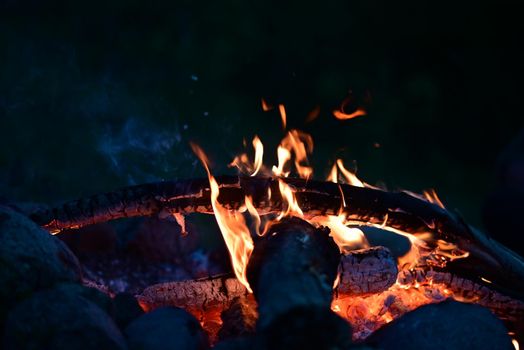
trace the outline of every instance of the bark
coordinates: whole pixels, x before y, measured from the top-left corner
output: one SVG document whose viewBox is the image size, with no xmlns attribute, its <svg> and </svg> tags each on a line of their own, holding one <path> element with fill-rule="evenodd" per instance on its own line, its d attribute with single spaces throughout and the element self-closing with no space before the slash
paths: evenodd
<svg viewBox="0 0 524 350">
<path fill-rule="evenodd" d="M 248 265 L 247 277 L 258 304 L 259 318 L 257 324 L 266 348 L 347 348 L 351 343 L 351 331 L 348 323 L 333 313 L 330 308 L 339 259 L 339 249 L 324 229 L 319 229 L 304 221 L 297 218 L 286 218 L 269 228 L 268 232 L 255 247 Z"/>
<path fill-rule="evenodd" d="M 485 285 L 471 280 L 465 279 L 459 276 L 446 271 L 430 270 L 423 268 L 416 268 L 409 271 L 402 271 L 399 275 L 399 283 L 406 285 L 411 285 L 416 283 L 423 284 L 429 283 L 442 284 L 453 293 L 454 299 L 461 301 L 472 302 L 488 308 L 494 313 L 502 319 L 512 322 L 523 322 L 524 318 L 524 302 L 502 294 L 490 288 Z M 489 285 L 491 282 L 485 282 Z"/>
<path fill-rule="evenodd" d="M 218 308 L 226 309 L 235 298 L 241 298 L 247 296 L 247 290 L 235 277 L 217 277 L 209 279 L 162 283 L 150 286 L 136 297 L 145 309 L 152 309 L 163 306 L 174 306 L 198 310 L 205 312 L 212 308 Z M 367 249 L 357 250 L 345 255 L 341 255 L 338 269 L 340 276 L 339 282 L 335 290 L 336 295 L 342 297 L 352 295 L 360 295 L 385 291 L 396 281 L 397 275 L 396 261 L 387 248 L 383 247 L 375 247 Z"/>
<path fill-rule="evenodd" d="M 364 224 L 379 224 L 413 233 L 423 231 L 433 233 L 435 240 L 441 239 L 455 244 L 461 249 L 469 252 L 470 256 L 460 262 L 462 266 L 461 274 L 470 279 L 482 276 L 494 282 L 494 288 L 511 291 L 517 297 L 524 300 L 524 262 L 521 257 L 484 234 L 468 226 L 459 216 L 436 205 L 403 192 L 388 192 L 376 189 L 309 180 L 285 178 L 281 179 L 294 188 L 299 205 L 307 217 L 318 215 L 338 214 L 343 198 L 349 205 L 343 208 L 349 219 Z M 135 186 L 66 203 L 53 209 L 32 213 L 30 218 L 48 230 L 53 232 L 126 217 L 156 215 L 163 216 L 196 212 L 212 214 L 208 179 L 191 180 L 169 181 Z M 253 198 L 254 205 L 261 214 L 281 211 L 282 201 L 278 188 L 278 179 L 274 178 L 225 176 L 216 178 L 221 187 L 219 200 L 226 208 L 237 209 L 243 204 L 246 194 Z"/>
</svg>

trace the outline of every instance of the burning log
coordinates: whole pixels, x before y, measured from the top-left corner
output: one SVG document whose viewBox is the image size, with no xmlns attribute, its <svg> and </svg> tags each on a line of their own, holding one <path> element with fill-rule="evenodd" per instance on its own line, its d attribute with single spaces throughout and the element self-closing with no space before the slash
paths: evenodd
<svg viewBox="0 0 524 350">
<path fill-rule="evenodd" d="M 208 279 L 161 283 L 146 288 L 137 298 L 144 309 L 148 310 L 164 306 L 175 306 L 187 309 L 197 313 L 205 313 L 212 309 L 226 309 L 234 299 L 244 297 L 248 294 L 246 289 L 236 278 L 221 276 Z M 387 248 L 378 246 L 371 248 L 353 251 L 340 256 L 339 269 L 339 282 L 335 290 L 335 294 L 341 297 L 381 292 L 386 290 L 397 280 L 397 270 L 396 261 Z"/>
<path fill-rule="evenodd" d="M 396 282 L 398 272 L 396 260 L 388 249 L 384 247 L 378 246 L 370 248 L 352 251 L 348 254 L 342 256 L 339 265 L 339 283 L 336 289 L 337 295 L 341 297 L 353 295 L 361 295 L 371 293 L 378 293 L 386 290 Z"/>
<path fill-rule="evenodd" d="M 258 318 L 258 314 L 256 308 L 256 303 L 252 295 L 252 294 L 242 297 L 238 297 L 233 300 L 229 308 L 225 310 L 221 313 L 222 326 L 218 334 L 219 340 L 222 340 L 232 338 L 236 338 L 240 336 L 246 336 L 254 334 L 256 322 Z"/>
<path fill-rule="evenodd" d="M 217 308 L 221 311 L 228 306 L 235 298 L 247 296 L 247 289 L 235 278 L 226 278 L 218 277 L 213 279 L 182 281 L 157 284 L 146 288 L 141 294 L 136 296 L 140 304 L 144 309 L 149 310 L 164 306 L 175 306 L 187 309 L 193 312 L 205 313 L 212 309 Z"/>
<path fill-rule="evenodd" d="M 461 273 L 466 274 L 472 279 L 478 279 L 480 275 L 492 281 L 492 288 L 505 288 L 516 292 L 517 297 L 524 299 L 524 262 L 515 253 L 464 223 L 459 217 L 437 205 L 403 192 L 394 193 L 366 187 L 361 187 L 303 179 L 224 176 L 216 178 L 220 186 L 219 202 L 226 208 L 237 209 L 244 203 L 245 196 L 251 197 L 258 212 L 264 214 L 280 211 L 284 205 L 279 190 L 279 181 L 282 181 L 295 190 L 296 199 L 305 216 L 326 215 L 336 215 L 344 201 L 352 204 L 342 208 L 348 219 L 365 224 L 380 224 L 412 233 L 423 231 L 433 233 L 435 240 L 441 239 L 454 243 L 461 249 L 469 252 L 468 261 L 463 264 Z M 164 216 L 196 212 L 209 214 L 213 212 L 208 178 L 195 180 L 169 181 L 135 186 L 66 203 L 59 207 L 30 214 L 33 220 L 51 232 L 56 232 L 70 228 L 77 228 L 87 225 L 126 217 L 155 215 Z M 505 273 L 499 274 L 502 269 Z"/>
<path fill-rule="evenodd" d="M 348 346 L 351 342 L 349 325 L 330 310 L 333 284 L 336 276 L 339 257 L 339 251 L 336 245 L 323 229 L 319 229 L 297 218 L 287 218 L 276 224 L 272 225 L 267 234 L 256 246 L 248 266 L 247 277 L 259 306 L 259 317 L 257 326 L 264 334 L 263 338 L 268 348 L 301 348 L 301 344 L 313 349 L 321 345 L 325 348 Z"/>
</svg>

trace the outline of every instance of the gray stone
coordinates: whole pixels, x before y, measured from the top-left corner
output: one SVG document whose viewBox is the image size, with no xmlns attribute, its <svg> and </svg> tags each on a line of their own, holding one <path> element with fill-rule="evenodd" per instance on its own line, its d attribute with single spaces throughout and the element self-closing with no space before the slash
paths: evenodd
<svg viewBox="0 0 524 350">
<path fill-rule="evenodd" d="M 206 336 L 199 323 L 195 318 L 184 310 L 172 307 L 160 308 L 145 314 L 135 320 L 126 328 L 125 333 L 128 341 L 129 349 L 134 350 L 172 349 L 181 350 L 193 350 L 208 349 L 208 344 Z"/>
<path fill-rule="evenodd" d="M 507 330 L 501 321 L 493 315 L 491 311 L 478 305 L 461 303 L 453 301 L 447 301 L 442 303 L 423 306 L 409 313 L 378 330 L 368 339 L 368 343 L 384 350 L 393 349 L 426 349 L 430 350 L 455 349 L 513 349 Z"/>
<path fill-rule="evenodd" d="M 0 206 L 0 325 L 11 306 L 28 297 L 35 291 L 51 287 L 59 282 L 70 281 L 80 281 L 80 268 L 77 259 L 63 243 L 38 226 L 26 217 L 4 206 Z"/>
<path fill-rule="evenodd" d="M 121 350 L 126 349 L 125 339 L 111 318 L 95 304 L 77 293 L 76 289 L 64 285 L 53 289 L 36 293 L 29 299 L 22 302 L 12 309 L 7 318 L 4 335 L 4 349 L 16 349 L 94 349 L 101 350 L 110 349 Z"/>
</svg>

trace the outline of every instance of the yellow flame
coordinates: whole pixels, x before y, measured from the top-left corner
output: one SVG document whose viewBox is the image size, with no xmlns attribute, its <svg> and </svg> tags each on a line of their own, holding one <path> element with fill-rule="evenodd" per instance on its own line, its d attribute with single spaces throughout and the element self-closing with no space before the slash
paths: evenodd
<svg viewBox="0 0 524 350">
<path fill-rule="evenodd" d="M 328 176 L 326 179 L 326 181 L 335 182 L 333 183 L 338 183 L 338 177 L 337 166 L 335 162 L 332 167 Z"/>
<path fill-rule="evenodd" d="M 278 164 L 278 166 L 273 166 L 272 170 L 273 172 L 276 176 L 280 176 L 287 177 L 289 173 L 290 172 L 284 172 L 284 168 L 286 163 L 291 159 L 291 154 L 289 150 L 281 146 L 279 146 L 277 150 Z"/>
<path fill-rule="evenodd" d="M 287 184 L 281 179 L 278 179 L 279 188 L 282 198 L 282 203 L 283 207 L 281 212 L 277 219 L 278 221 L 284 217 L 288 216 L 292 216 L 303 217 L 303 213 L 296 199 L 294 192 L 291 187 Z"/>
<path fill-rule="evenodd" d="M 234 211 L 230 211 L 221 205 L 218 200 L 219 194 L 219 185 L 211 173 L 208 166 L 209 160 L 201 148 L 195 144 L 191 144 L 193 151 L 199 158 L 205 167 L 209 180 L 211 192 L 211 202 L 217 222 L 231 256 L 234 273 L 239 281 L 246 287 L 248 291 L 252 292 L 246 277 L 246 268 L 254 246 L 249 230 L 241 213 Z"/>
<path fill-rule="evenodd" d="M 518 341 L 516 339 L 512 339 L 512 345 L 514 346 L 515 350 L 519 350 L 520 348 Z"/>
<path fill-rule="evenodd" d="M 369 247 L 369 244 L 363 232 L 357 228 L 348 227 L 346 223 L 346 216 L 342 214 L 340 215 L 316 216 L 310 220 L 310 222 L 330 228 L 330 235 L 338 246 L 342 254 L 346 254 L 351 250 Z"/>
<path fill-rule="evenodd" d="M 254 165 L 255 169 L 251 176 L 255 176 L 260 170 L 262 166 L 263 162 L 263 145 L 260 139 L 255 135 L 252 142 L 253 146 L 255 150 L 255 158 Z"/>
<path fill-rule="evenodd" d="M 243 173 L 250 173 L 251 176 L 255 176 L 261 169 L 263 165 L 263 144 L 256 134 L 252 141 L 253 148 L 255 149 L 255 154 L 254 163 L 251 163 L 247 154 L 242 152 L 239 156 L 238 154 L 229 165 L 231 167 L 235 167 L 239 169 Z M 245 139 L 244 141 L 244 147 L 245 145 Z"/>
<path fill-rule="evenodd" d="M 253 204 L 252 198 L 250 196 L 246 196 L 245 199 L 245 205 L 254 222 L 255 230 L 256 234 L 260 236 L 261 235 L 260 230 L 261 220 L 257 210 L 256 209 Z"/>
<path fill-rule="evenodd" d="M 283 166 L 281 159 L 287 162 L 291 157 L 291 153 L 293 153 L 295 158 L 294 164 L 298 174 L 302 178 L 309 178 L 312 176 L 313 170 L 309 165 L 308 156 L 313 150 L 313 140 L 310 134 L 297 130 L 290 130 L 282 140 L 277 151 L 279 162 L 279 166 L 275 174 L 281 176 L 278 172 L 282 173 Z"/>
<path fill-rule="evenodd" d="M 364 183 L 357 178 L 356 175 L 345 168 L 342 160 L 341 159 L 337 159 L 336 163 L 340 171 L 344 177 L 348 184 L 359 187 L 364 187 Z"/>
</svg>

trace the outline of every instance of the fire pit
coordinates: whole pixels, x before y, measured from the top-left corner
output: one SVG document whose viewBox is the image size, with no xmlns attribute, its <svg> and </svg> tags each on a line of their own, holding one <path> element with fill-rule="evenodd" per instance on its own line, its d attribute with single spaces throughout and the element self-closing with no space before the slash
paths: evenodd
<svg viewBox="0 0 524 350">
<path fill-rule="evenodd" d="M 508 331 L 493 317 L 495 328 L 509 334 L 507 339 L 495 337 L 499 346 L 518 346 L 524 335 L 524 260 L 509 249 L 464 222 L 459 215 L 445 208 L 433 190 L 420 195 L 406 191 L 392 192 L 363 183 L 337 159 L 327 180 L 315 180 L 307 158 L 314 148 L 311 136 L 299 130 L 289 130 L 278 148 L 278 164 L 269 169 L 263 165 L 263 144 L 258 137 L 253 138 L 254 161 L 246 154 L 238 155 L 231 164 L 240 170 L 239 176 L 213 176 L 208 166 L 209 162 L 203 150 L 196 145 L 191 145 L 207 171 L 208 178 L 161 182 L 134 186 L 70 202 L 48 210 L 33 211 L 29 217 L 52 234 L 124 218 L 151 216 L 175 219 L 185 233 L 185 216 L 193 213 L 214 215 L 230 254 L 233 269 L 229 274 L 200 279 L 168 282 L 148 286 L 135 296 L 143 310 L 153 315 L 156 309 L 173 306 L 184 309 L 197 318 L 213 344 L 219 347 L 242 348 L 255 345 L 264 348 L 347 348 L 360 344 L 396 349 L 402 341 L 388 336 L 388 328 L 402 336 L 402 325 L 410 316 L 430 321 L 433 310 L 448 310 L 451 318 L 472 314 L 481 323 L 492 317 L 487 308 L 503 322 Z M 385 235 L 401 236 L 410 243 L 410 251 L 397 258 L 387 247 L 371 245 L 363 232 L 371 226 Z M 349 114 L 337 111 L 337 118 L 348 119 L 361 116 L 364 112 Z M 450 301 L 483 306 L 463 309 Z M 282 120 L 285 128 L 285 110 L 281 106 Z M 412 346 L 421 346 L 415 341 Z"/>
</svg>

